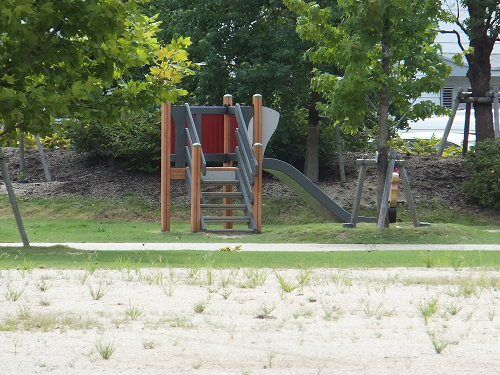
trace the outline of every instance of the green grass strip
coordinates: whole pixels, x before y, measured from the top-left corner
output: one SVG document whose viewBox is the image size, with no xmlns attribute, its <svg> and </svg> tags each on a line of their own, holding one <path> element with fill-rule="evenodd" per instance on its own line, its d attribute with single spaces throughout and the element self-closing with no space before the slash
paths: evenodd
<svg viewBox="0 0 500 375">
<path fill-rule="evenodd" d="M 316 267 L 339 268 L 374 268 L 397 267 L 452 267 L 456 269 L 467 267 L 480 267 L 495 268 L 500 266 L 500 252 L 496 251 L 380 251 L 326 252 L 256 252 L 246 251 L 238 252 L 185 250 L 179 251 L 81 251 L 62 246 L 52 247 L 12 248 L 6 247 L 0 248 L 0 269 L 9 269 L 30 270 L 34 268 L 73 269 L 95 269 L 99 268 L 116 269 L 151 267 L 180 267 L 187 268 L 195 266 L 200 267 L 209 266 L 215 268 L 260 268 L 264 267 L 277 268 L 305 268 Z"/>
</svg>

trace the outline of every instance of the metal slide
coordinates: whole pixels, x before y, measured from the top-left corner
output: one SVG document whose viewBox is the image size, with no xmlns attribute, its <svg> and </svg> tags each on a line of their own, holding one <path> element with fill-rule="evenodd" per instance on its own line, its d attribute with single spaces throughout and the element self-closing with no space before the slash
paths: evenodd
<svg viewBox="0 0 500 375">
<path fill-rule="evenodd" d="M 319 187 L 293 166 L 283 161 L 270 158 L 263 158 L 263 169 L 275 176 L 288 186 L 296 194 L 323 216 L 332 222 L 347 223 L 351 221 L 351 213 L 345 210 L 327 196 Z M 361 222 L 376 223 L 376 217 L 366 217 L 360 216 L 357 221 Z"/>
</svg>

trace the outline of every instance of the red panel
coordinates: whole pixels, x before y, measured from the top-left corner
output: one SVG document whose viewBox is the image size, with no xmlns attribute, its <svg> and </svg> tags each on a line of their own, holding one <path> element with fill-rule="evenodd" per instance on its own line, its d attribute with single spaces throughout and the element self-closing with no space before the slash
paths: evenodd
<svg viewBox="0 0 500 375">
<path fill-rule="evenodd" d="M 202 149 L 205 154 L 216 153 L 224 153 L 224 115 L 202 115 L 202 132 L 201 137 Z M 233 154 L 237 144 L 235 132 L 237 125 L 236 117 L 233 115 L 231 118 L 231 130 L 230 149 Z M 175 154 L 175 126 L 172 118 L 171 137 L 171 153 Z"/>
<path fill-rule="evenodd" d="M 202 129 L 201 140 L 203 153 L 207 154 L 214 153 L 224 153 L 224 120 L 223 115 L 202 115 Z"/>
</svg>

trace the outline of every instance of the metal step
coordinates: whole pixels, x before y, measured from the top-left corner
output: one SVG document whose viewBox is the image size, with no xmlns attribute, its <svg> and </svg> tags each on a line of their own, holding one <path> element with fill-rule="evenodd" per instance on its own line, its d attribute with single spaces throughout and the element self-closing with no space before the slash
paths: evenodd
<svg viewBox="0 0 500 375">
<path fill-rule="evenodd" d="M 202 197 L 205 198 L 240 198 L 244 195 L 243 194 L 242 192 L 202 192 Z"/>
<path fill-rule="evenodd" d="M 216 233 L 222 233 L 226 234 L 233 233 L 252 233 L 256 232 L 256 230 L 244 228 L 238 229 L 218 229 L 206 228 L 205 232 Z"/>
<path fill-rule="evenodd" d="M 250 221 L 250 217 L 248 216 L 204 216 L 205 223 L 206 222 L 248 222 Z"/>
<path fill-rule="evenodd" d="M 242 210 L 246 209 L 246 205 L 244 204 L 201 204 L 201 209 L 212 209 L 231 210 Z"/>
<path fill-rule="evenodd" d="M 239 181 L 237 180 L 203 180 L 202 179 L 201 184 L 205 186 L 209 185 L 224 186 L 235 186 L 239 185 Z"/>
</svg>

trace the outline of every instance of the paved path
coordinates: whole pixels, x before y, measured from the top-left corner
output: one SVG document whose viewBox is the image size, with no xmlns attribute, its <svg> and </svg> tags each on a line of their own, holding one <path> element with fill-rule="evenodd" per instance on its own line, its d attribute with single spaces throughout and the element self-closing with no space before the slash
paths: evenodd
<svg viewBox="0 0 500 375">
<path fill-rule="evenodd" d="M 305 251 L 309 252 L 320 251 L 328 252 L 339 251 L 359 251 L 376 250 L 380 251 L 399 250 L 423 250 L 436 251 L 440 250 L 449 251 L 457 250 L 468 251 L 478 250 L 485 251 L 500 251 L 500 245 L 484 244 L 373 244 L 281 244 L 241 243 L 241 251 Z M 127 251 L 147 250 L 151 251 L 160 250 L 187 250 L 216 251 L 229 246 L 234 247 L 238 243 L 34 243 L 33 241 L 32 246 L 41 246 L 66 245 L 72 248 L 83 250 L 123 250 Z M 23 243 L 2 243 L 0 246 L 17 246 L 21 247 Z"/>
</svg>

